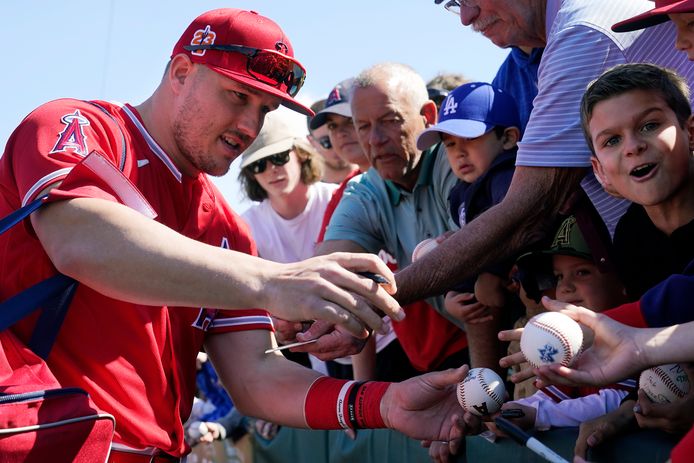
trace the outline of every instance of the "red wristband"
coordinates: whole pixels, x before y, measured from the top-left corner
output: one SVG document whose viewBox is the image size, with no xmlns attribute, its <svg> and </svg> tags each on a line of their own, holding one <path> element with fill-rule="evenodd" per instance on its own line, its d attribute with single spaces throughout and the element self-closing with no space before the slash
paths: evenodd
<svg viewBox="0 0 694 463">
<path fill-rule="evenodd" d="M 385 382 L 367 382 L 360 385 L 359 388 L 354 395 L 350 395 L 350 399 L 354 397 L 354 402 L 350 401 L 348 405 L 348 409 L 350 416 L 354 416 L 356 423 L 355 428 L 384 428 L 386 427 L 380 411 L 380 404 L 383 396 L 391 383 Z"/>
<path fill-rule="evenodd" d="M 304 413 L 307 426 L 312 429 L 384 428 L 385 424 L 380 414 L 380 402 L 390 383 L 376 382 L 368 382 L 363 384 L 352 381 L 341 380 L 328 377 L 319 377 L 308 390 L 304 406 Z"/>
</svg>

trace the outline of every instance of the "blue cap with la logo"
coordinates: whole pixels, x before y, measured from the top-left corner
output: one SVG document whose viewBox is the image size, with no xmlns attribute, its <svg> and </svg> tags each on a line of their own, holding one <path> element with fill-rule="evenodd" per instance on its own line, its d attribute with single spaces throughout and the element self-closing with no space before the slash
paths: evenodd
<svg viewBox="0 0 694 463">
<path fill-rule="evenodd" d="M 417 140 L 417 148 L 423 150 L 441 141 L 441 132 L 463 138 L 476 138 L 483 135 L 491 130 L 496 126 L 509 127 L 520 127 L 519 112 L 514 98 L 506 92 L 487 83 L 479 82 L 473 82 L 459 86 L 448 95 L 442 103 L 439 114 L 438 123 L 428 128 L 420 134 Z"/>
</svg>

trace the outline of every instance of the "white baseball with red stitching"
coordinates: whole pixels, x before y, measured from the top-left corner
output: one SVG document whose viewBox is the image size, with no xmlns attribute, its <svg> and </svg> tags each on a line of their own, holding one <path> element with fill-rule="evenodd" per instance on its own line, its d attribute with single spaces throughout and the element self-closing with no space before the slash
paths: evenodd
<svg viewBox="0 0 694 463">
<path fill-rule="evenodd" d="M 422 257 L 438 246 L 438 242 L 433 238 L 429 238 L 422 241 L 417 245 L 413 251 L 411 260 L 414 262 Z"/>
<path fill-rule="evenodd" d="M 639 386 L 651 400 L 657 403 L 671 403 L 680 399 L 687 395 L 690 389 L 690 384 L 686 373 L 680 364 L 665 364 L 648 369 L 642 372 L 639 379 Z"/>
<path fill-rule="evenodd" d="M 525 326 L 520 341 L 520 348 L 526 359 L 533 367 L 554 364 L 560 364 L 566 366 L 571 365 L 581 350 L 583 339 L 583 333 L 578 323 L 566 315 L 556 312 L 545 312 L 532 317 Z"/>
<path fill-rule="evenodd" d="M 479 416 L 483 416 L 497 412 L 500 408 L 504 401 L 506 393 L 504 382 L 498 374 L 492 370 L 487 368 L 473 368 L 469 372 L 466 378 L 457 385 L 457 397 L 460 404 L 465 410 Z"/>
</svg>

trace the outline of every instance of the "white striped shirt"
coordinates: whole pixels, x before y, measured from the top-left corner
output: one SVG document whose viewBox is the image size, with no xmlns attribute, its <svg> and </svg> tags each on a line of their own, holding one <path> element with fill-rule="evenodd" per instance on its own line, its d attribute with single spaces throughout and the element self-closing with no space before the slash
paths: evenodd
<svg viewBox="0 0 694 463">
<path fill-rule="evenodd" d="M 584 139 L 580 124 L 579 103 L 588 83 L 613 66 L 631 62 L 650 62 L 673 69 L 686 78 L 690 85 L 694 84 L 694 69 L 684 53 L 674 50 L 675 31 L 671 22 L 643 30 L 626 33 L 615 33 L 610 30 L 612 24 L 652 8 L 652 3 L 644 0 L 547 0 L 547 42 L 538 73 L 538 94 L 534 101 L 534 108 L 517 154 L 517 165 L 545 167 L 590 167 L 590 151 Z M 626 201 L 613 198 L 606 194 L 591 174 L 581 183 L 612 233 L 617 221 L 628 205 Z"/>
</svg>

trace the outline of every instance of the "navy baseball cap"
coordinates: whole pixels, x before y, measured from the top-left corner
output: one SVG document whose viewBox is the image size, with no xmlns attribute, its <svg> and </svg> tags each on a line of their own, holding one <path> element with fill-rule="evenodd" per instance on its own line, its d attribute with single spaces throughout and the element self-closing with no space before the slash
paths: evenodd
<svg viewBox="0 0 694 463">
<path fill-rule="evenodd" d="M 354 79 L 350 78 L 339 82 L 331 91 L 325 103 L 325 107 L 314 116 L 309 123 L 309 129 L 314 130 L 325 124 L 327 121 L 328 114 L 337 114 L 342 116 L 351 118 L 352 116 L 350 103 Z"/>
<path fill-rule="evenodd" d="M 496 126 L 511 127 L 520 127 L 519 112 L 514 98 L 506 92 L 487 83 L 479 82 L 472 82 L 461 85 L 451 92 L 443 101 L 440 109 L 438 123 L 424 130 L 417 139 L 417 146 L 421 151 L 441 141 L 441 132 L 463 138 L 476 138 L 483 135 L 491 130 Z"/>
</svg>

